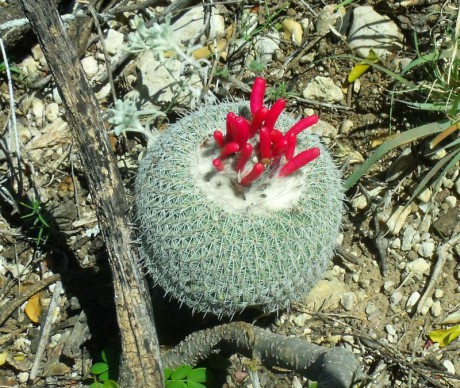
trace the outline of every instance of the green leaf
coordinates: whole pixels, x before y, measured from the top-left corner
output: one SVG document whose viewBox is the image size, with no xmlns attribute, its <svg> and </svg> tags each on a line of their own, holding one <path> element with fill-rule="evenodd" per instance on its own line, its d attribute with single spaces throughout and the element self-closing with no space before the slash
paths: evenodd
<svg viewBox="0 0 460 388">
<path fill-rule="evenodd" d="M 460 336 L 460 324 L 449 329 L 444 329 L 432 331 L 429 334 L 430 339 L 434 342 L 435 342 L 439 343 L 440 347 L 444 347 L 451 343 L 453 341 L 458 337 Z"/>
<path fill-rule="evenodd" d="M 114 380 L 110 380 L 112 379 L 105 381 L 103 385 L 103 388 L 118 388 L 120 387 L 118 383 Z"/>
<path fill-rule="evenodd" d="M 91 373 L 95 375 L 99 375 L 103 373 L 108 371 L 109 368 L 108 367 L 107 363 L 101 362 L 93 364 L 90 370 Z"/>
<path fill-rule="evenodd" d="M 187 382 L 188 388 L 206 388 L 206 385 L 199 383 L 199 382 L 187 380 Z"/>
<path fill-rule="evenodd" d="M 349 189 L 382 157 L 394 148 L 419 139 L 442 131 L 451 125 L 451 121 L 442 121 L 444 122 L 426 124 L 398 134 L 386 141 L 372 154 L 369 157 L 361 166 L 357 167 L 344 183 L 345 190 Z"/>
<path fill-rule="evenodd" d="M 202 382 L 206 382 L 207 380 L 207 369 L 205 368 L 197 368 L 195 369 L 194 369 L 189 373 L 187 379 L 189 383 L 191 381 L 200 383 Z"/>
<path fill-rule="evenodd" d="M 93 388 L 103 388 L 104 386 L 104 385 L 98 382 L 95 382 L 89 385 L 91 386 L 88 387 Z"/>
<path fill-rule="evenodd" d="M 183 381 L 179 380 L 170 380 L 166 382 L 166 388 L 187 388 L 187 384 Z"/>
<path fill-rule="evenodd" d="M 192 367 L 187 365 L 182 365 L 184 366 L 180 366 L 173 371 L 171 375 L 171 379 L 174 380 L 182 380 L 186 379 L 189 374 L 193 369 Z"/>
<path fill-rule="evenodd" d="M 168 368 L 164 368 L 164 374 L 165 380 L 171 379 L 170 378 L 172 373 L 172 369 Z"/>
<path fill-rule="evenodd" d="M 98 377 L 100 381 L 105 382 L 109 380 L 109 372 L 108 370 L 105 372 L 101 373 Z"/>
</svg>

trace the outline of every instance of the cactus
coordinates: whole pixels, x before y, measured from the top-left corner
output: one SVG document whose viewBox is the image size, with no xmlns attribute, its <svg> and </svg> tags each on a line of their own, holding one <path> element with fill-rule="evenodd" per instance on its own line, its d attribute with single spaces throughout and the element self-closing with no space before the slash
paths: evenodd
<svg viewBox="0 0 460 388">
<path fill-rule="evenodd" d="M 315 115 L 297 121 L 283 111 L 286 103 L 280 99 L 269 109 L 262 104 L 266 81 L 257 77 L 249 102 L 231 102 L 210 106 L 189 114 L 168 128 L 148 150 L 141 163 L 136 181 L 136 202 L 140 239 L 140 253 L 145 266 L 156 284 L 195 311 L 231 316 L 250 306 L 258 307 L 267 312 L 289 307 L 290 303 L 300 299 L 320 280 L 331 258 L 339 232 L 343 205 L 342 183 L 338 169 L 316 135 L 305 129 L 319 121 Z"/>
</svg>

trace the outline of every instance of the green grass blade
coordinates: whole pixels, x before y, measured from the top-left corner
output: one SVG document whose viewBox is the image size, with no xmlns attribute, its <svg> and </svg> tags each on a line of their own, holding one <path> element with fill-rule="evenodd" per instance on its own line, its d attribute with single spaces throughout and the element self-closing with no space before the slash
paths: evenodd
<svg viewBox="0 0 460 388">
<path fill-rule="evenodd" d="M 399 146 L 433 134 L 438 133 L 449 127 L 451 125 L 451 121 L 444 121 L 438 123 L 436 122 L 423 125 L 396 135 L 382 144 L 361 166 L 357 167 L 353 173 L 348 178 L 344 184 L 345 191 L 349 189 L 384 155 L 393 149 Z"/>
</svg>

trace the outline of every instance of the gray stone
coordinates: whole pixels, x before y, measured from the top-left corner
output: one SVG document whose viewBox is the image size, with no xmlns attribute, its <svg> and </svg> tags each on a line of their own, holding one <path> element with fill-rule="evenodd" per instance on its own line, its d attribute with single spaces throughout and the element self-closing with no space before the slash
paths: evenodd
<svg viewBox="0 0 460 388">
<path fill-rule="evenodd" d="M 414 291 L 408 299 L 406 303 L 406 310 L 410 311 L 416 304 L 420 298 L 421 296 L 419 292 L 418 291 Z"/>
<path fill-rule="evenodd" d="M 356 297 L 354 293 L 352 292 L 346 292 L 346 293 L 342 295 L 340 302 L 340 303 L 345 310 L 348 311 L 352 310 L 356 302 Z"/>
<path fill-rule="evenodd" d="M 410 251 L 412 247 L 413 243 L 414 236 L 418 233 L 417 232 L 412 225 L 408 225 L 404 231 L 403 234 L 401 248 L 402 251 Z"/>
<path fill-rule="evenodd" d="M 99 68 L 97 60 L 92 56 L 89 56 L 82 59 L 81 62 L 83 69 L 86 75 L 89 79 L 93 78 L 97 73 Z"/>
<path fill-rule="evenodd" d="M 322 76 L 317 76 L 312 80 L 311 80 L 302 93 L 304 98 L 318 101 L 322 101 L 334 103 L 342 101 L 343 95 L 341 88 L 335 84 L 333 80 L 330 78 Z"/>
<path fill-rule="evenodd" d="M 441 315 L 442 311 L 442 308 L 441 303 L 438 299 L 438 301 L 434 301 L 433 304 L 430 309 L 431 314 L 433 317 L 437 317 Z"/>
<path fill-rule="evenodd" d="M 354 9 L 353 14 L 353 20 L 348 37 L 348 46 L 359 55 L 364 58 L 368 57 L 371 48 L 379 58 L 385 57 L 389 54 L 403 49 L 403 35 L 396 24 L 390 18 L 379 14 L 370 6 L 359 6 Z"/>
<path fill-rule="evenodd" d="M 426 242 L 422 242 L 419 247 L 418 252 L 419 255 L 425 258 L 431 258 L 435 250 L 435 246 L 434 241 L 424 241 Z"/>
<path fill-rule="evenodd" d="M 114 54 L 121 50 L 124 38 L 124 34 L 121 33 L 113 29 L 109 29 L 106 34 L 105 41 L 105 43 L 106 49 L 109 54 Z"/>
<path fill-rule="evenodd" d="M 409 263 L 408 263 L 407 267 L 409 271 L 414 272 L 420 274 L 427 274 L 429 271 L 430 267 L 431 267 L 429 262 L 422 258 L 419 258 L 415 260 Z"/>
</svg>

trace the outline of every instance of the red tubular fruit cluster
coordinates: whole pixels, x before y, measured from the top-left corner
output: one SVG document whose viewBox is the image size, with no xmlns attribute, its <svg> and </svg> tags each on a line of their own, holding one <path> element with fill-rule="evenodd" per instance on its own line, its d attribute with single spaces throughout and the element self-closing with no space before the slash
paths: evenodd
<svg viewBox="0 0 460 388">
<path fill-rule="evenodd" d="M 270 109 L 263 105 L 266 85 L 266 79 L 259 77 L 255 79 L 250 97 L 250 105 L 251 119 L 249 120 L 232 112 L 228 113 L 226 119 L 226 131 L 225 135 L 217 129 L 213 135 L 215 141 L 220 151 L 219 157 L 213 160 L 213 164 L 218 172 L 224 169 L 222 161 L 235 153 L 233 168 L 237 173 L 242 172 L 253 155 L 257 159 L 250 172 L 240 178 L 240 185 L 246 186 L 251 184 L 262 176 L 265 170 L 271 167 L 274 172 L 279 166 L 278 177 L 287 177 L 315 159 L 321 154 L 319 148 L 308 149 L 295 155 L 298 134 L 318 122 L 318 116 L 314 115 L 301 119 L 284 134 L 275 128 L 277 120 L 286 106 L 286 101 L 282 99 L 277 100 Z M 285 160 L 284 166 L 281 160 Z"/>
</svg>

